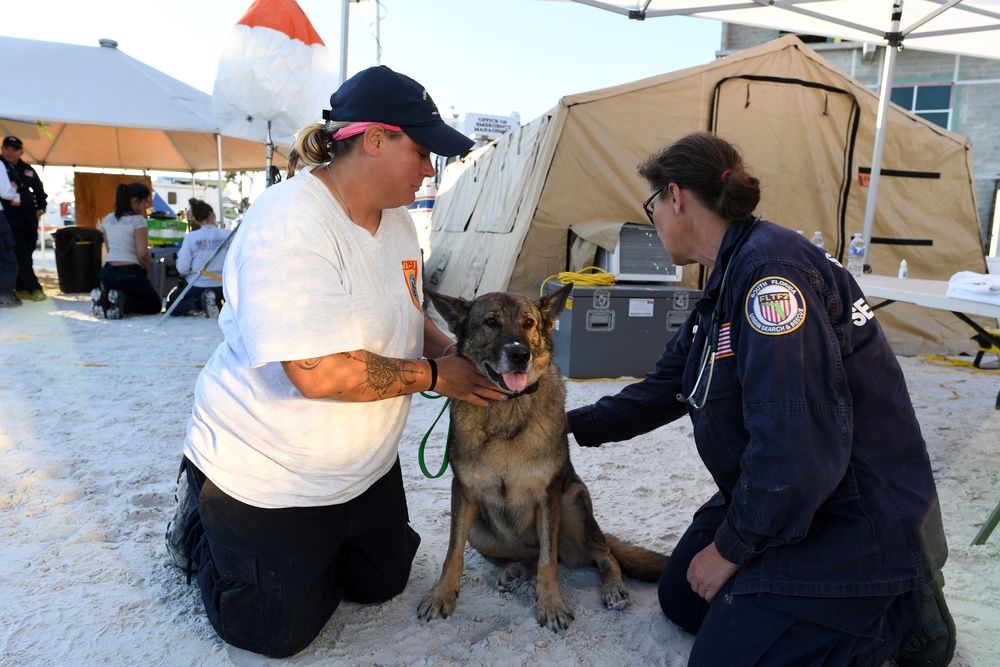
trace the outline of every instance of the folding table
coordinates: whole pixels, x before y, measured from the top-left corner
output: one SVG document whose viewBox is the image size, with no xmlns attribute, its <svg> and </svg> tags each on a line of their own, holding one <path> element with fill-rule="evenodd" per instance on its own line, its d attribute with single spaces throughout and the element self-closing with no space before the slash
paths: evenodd
<svg viewBox="0 0 1000 667">
<path fill-rule="evenodd" d="M 898 301 L 925 307 L 950 311 L 993 345 L 1000 347 L 1000 338 L 984 328 L 968 316 L 972 315 L 990 317 L 996 319 L 1000 318 L 1000 303 L 996 304 L 970 300 L 947 297 L 948 282 L 916 279 L 899 279 L 895 277 L 870 275 L 862 275 L 856 279 L 866 296 L 885 299 L 885 301 L 872 305 L 873 310 Z M 972 545 L 983 545 L 1000 521 L 1000 504 L 998 504 L 973 540 Z M 1000 411 L 1000 392 L 995 406 Z"/>
</svg>

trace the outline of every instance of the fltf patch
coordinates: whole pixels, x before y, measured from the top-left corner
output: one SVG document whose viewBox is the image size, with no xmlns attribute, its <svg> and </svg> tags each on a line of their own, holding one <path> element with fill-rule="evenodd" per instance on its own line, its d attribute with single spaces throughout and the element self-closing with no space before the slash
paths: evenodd
<svg viewBox="0 0 1000 667">
<path fill-rule="evenodd" d="M 409 293 L 414 304 L 418 309 L 422 311 L 417 288 L 418 271 L 419 265 L 417 261 L 413 260 L 402 260 L 402 271 Z"/>
<path fill-rule="evenodd" d="M 774 276 L 761 279 L 751 288 L 746 301 L 746 318 L 753 329 L 765 335 L 781 335 L 794 331 L 803 323 L 806 315 L 806 305 L 799 289 L 791 282 L 781 277 Z"/>
</svg>

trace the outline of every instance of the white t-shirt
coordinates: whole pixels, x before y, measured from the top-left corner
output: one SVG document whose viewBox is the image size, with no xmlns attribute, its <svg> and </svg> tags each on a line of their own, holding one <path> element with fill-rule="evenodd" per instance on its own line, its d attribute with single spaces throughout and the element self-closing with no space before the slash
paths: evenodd
<svg viewBox="0 0 1000 667">
<path fill-rule="evenodd" d="M 15 197 L 16 191 L 10 181 L 6 168 L 0 165 L 0 198 L 4 199 L 11 200 Z"/>
<path fill-rule="evenodd" d="M 220 282 L 199 272 L 203 269 L 222 278 L 225 260 L 228 248 L 214 255 L 232 232 L 213 225 L 201 227 L 185 236 L 177 256 L 176 266 L 178 273 L 197 288 L 220 287 Z M 206 265 L 211 259 L 211 265 Z"/>
<path fill-rule="evenodd" d="M 412 220 L 405 208 L 383 210 L 380 226 L 374 236 L 350 221 L 323 183 L 307 172 L 267 189 L 252 205 L 232 241 L 224 269 L 225 306 L 218 322 L 226 337 L 198 377 L 184 452 L 221 490 L 240 501 L 262 508 L 316 506 L 343 503 L 361 494 L 395 464 L 397 447 L 409 410 L 410 395 L 364 403 L 304 398 L 288 379 L 279 362 L 322 357 L 334 353 L 364 349 L 387 357 L 416 358 L 423 349 L 423 319 L 419 245 Z"/>
<path fill-rule="evenodd" d="M 128 262 L 140 265 L 135 240 L 135 230 L 148 227 L 146 219 L 142 216 L 134 214 L 126 215 L 119 219 L 114 213 L 110 213 L 102 220 L 102 228 L 108 243 L 108 250 L 106 261 L 110 262 L 115 261 Z"/>
</svg>

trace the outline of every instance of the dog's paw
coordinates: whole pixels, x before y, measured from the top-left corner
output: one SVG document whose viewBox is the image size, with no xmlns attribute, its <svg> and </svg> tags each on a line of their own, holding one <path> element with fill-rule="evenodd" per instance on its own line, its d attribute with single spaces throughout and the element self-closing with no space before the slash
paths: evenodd
<svg viewBox="0 0 1000 667">
<path fill-rule="evenodd" d="M 523 585 L 528 580 L 528 572 L 526 567 L 520 562 L 513 562 L 507 566 L 501 574 L 497 584 L 497 588 L 501 593 L 511 592 Z"/>
<path fill-rule="evenodd" d="M 557 603 L 545 604 L 539 601 L 536 607 L 535 618 L 539 624 L 556 632 L 567 629 L 575 617 L 565 603 L 560 600 Z"/>
<path fill-rule="evenodd" d="M 629 604 L 630 598 L 630 594 L 627 586 L 622 580 L 611 580 L 604 585 L 602 591 L 603 601 L 607 609 L 622 610 Z"/>
<path fill-rule="evenodd" d="M 418 618 L 427 621 L 438 618 L 446 618 L 454 613 L 456 607 L 457 591 L 442 593 L 435 590 L 424 597 L 418 608 Z"/>
</svg>

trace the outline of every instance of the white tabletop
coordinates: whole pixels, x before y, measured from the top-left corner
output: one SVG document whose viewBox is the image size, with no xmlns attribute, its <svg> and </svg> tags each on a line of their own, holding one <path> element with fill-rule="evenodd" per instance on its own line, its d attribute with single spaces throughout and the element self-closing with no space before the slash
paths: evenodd
<svg viewBox="0 0 1000 667">
<path fill-rule="evenodd" d="M 948 282 L 916 279 L 899 279 L 895 277 L 872 275 L 868 274 L 855 278 L 867 296 L 881 298 L 949 311 L 995 318 L 1000 318 L 1000 304 L 997 304 L 947 297 Z"/>
</svg>

